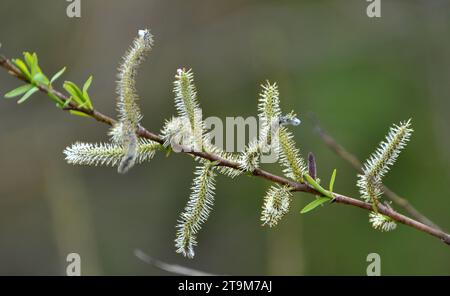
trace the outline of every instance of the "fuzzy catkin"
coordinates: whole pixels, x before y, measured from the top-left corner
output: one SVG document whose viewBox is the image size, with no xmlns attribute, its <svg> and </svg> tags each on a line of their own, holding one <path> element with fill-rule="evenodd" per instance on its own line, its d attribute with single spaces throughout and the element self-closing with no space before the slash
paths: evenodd
<svg viewBox="0 0 450 296">
<path fill-rule="evenodd" d="M 134 165 L 137 155 L 137 141 L 136 131 L 142 116 L 137 102 L 138 98 L 135 88 L 135 81 L 138 68 L 153 45 L 153 38 L 151 34 L 148 30 L 139 30 L 138 36 L 133 42 L 132 46 L 123 58 L 123 61 L 119 68 L 118 80 L 117 85 L 117 90 L 119 97 L 117 107 L 118 105 L 119 118 L 122 129 L 121 135 L 117 138 L 122 138 L 122 143 L 126 148 L 126 153 L 118 168 L 118 173 L 125 173 Z"/>
</svg>

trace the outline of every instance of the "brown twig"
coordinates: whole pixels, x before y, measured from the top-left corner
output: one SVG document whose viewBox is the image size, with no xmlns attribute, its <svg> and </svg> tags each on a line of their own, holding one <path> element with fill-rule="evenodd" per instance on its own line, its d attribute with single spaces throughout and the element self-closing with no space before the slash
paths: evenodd
<svg viewBox="0 0 450 296">
<path fill-rule="evenodd" d="M 386 206 L 379 204 L 378 211 L 382 214 L 387 216 L 398 222 L 409 226 L 433 236 L 450 245 L 450 235 L 437 228 L 412 219 L 401 214 Z M 251 173 L 255 176 L 283 185 L 287 185 L 291 187 L 293 191 L 310 193 L 314 195 L 322 195 L 308 184 L 299 183 L 271 173 L 261 169 L 256 169 Z M 95 110 L 90 110 L 76 106 L 74 102 L 69 102 L 67 109 L 82 112 L 96 120 L 111 126 L 115 124 L 116 120 Z M 236 162 L 230 161 L 217 155 L 205 152 L 192 151 L 186 153 L 212 161 L 216 162 L 220 166 L 224 166 L 240 170 L 240 165 Z M 333 202 L 356 207 L 370 211 L 373 209 L 371 204 L 344 195 L 333 193 L 335 197 Z M 9 74 L 29 84 L 29 82 L 13 64 L 7 59 L 0 56 L 0 65 L 7 70 Z M 162 144 L 163 140 L 161 137 L 149 131 L 143 127 L 139 127 L 137 132 L 140 137 L 146 138 Z M 45 93 L 51 92 L 65 102 L 69 99 L 66 95 L 53 89 L 49 89 L 45 87 L 39 87 L 39 90 Z"/>
<path fill-rule="evenodd" d="M 359 159 L 354 155 L 348 151 L 342 146 L 329 134 L 322 128 L 317 120 L 313 118 L 315 130 L 326 145 L 339 156 L 353 166 L 358 172 L 363 173 L 362 169 L 363 165 Z M 390 200 L 402 208 L 413 217 L 417 220 L 425 224 L 437 229 L 441 229 L 440 227 L 431 221 L 431 220 L 421 213 L 410 204 L 409 201 L 401 197 L 389 188 L 383 184 L 383 191 L 385 196 Z"/>
</svg>

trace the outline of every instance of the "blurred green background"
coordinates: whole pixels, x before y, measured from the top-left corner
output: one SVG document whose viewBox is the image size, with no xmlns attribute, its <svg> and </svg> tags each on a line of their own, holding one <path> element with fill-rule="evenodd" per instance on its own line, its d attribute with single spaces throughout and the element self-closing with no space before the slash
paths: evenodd
<svg viewBox="0 0 450 296">
<path fill-rule="evenodd" d="M 313 112 L 331 134 L 344 146 L 363 159 L 371 153 L 393 123 L 412 117 L 415 131 L 412 141 L 384 182 L 446 230 L 450 230 L 450 99 L 450 1 L 382 1 L 382 17 L 374 20 L 366 16 L 367 1 L 154 1 L 82 0 L 82 18 L 72 20 L 66 16 L 67 1 L 44 1 L 2 0 L 0 6 L 0 32 L 1 52 L 9 57 L 19 57 L 25 50 L 38 52 L 43 72 L 54 73 L 63 66 L 69 67 L 57 86 L 66 78 L 80 84 L 91 74 L 95 77 L 90 92 L 95 107 L 106 114 L 115 115 L 115 82 L 118 63 L 139 28 L 149 27 L 155 36 L 156 46 L 140 70 L 137 84 L 144 116 L 143 125 L 158 132 L 164 120 L 174 114 L 172 83 L 176 68 L 184 66 L 194 69 L 204 116 L 251 116 L 256 114 L 256 102 L 260 84 L 267 79 L 278 82 L 284 110 L 294 109 L 304 122 L 293 131 L 303 152 L 313 151 L 317 157 L 319 176 L 326 181 L 334 167 L 338 170 L 336 191 L 357 197 L 356 172 L 326 147 L 314 132 L 308 113 Z M 72 116 L 59 110 L 42 94 L 37 94 L 25 104 L 17 106 L 14 100 L 0 100 L 0 275 L 44 275 L 65 274 L 67 253 L 78 252 L 82 259 L 82 273 L 86 275 L 155 275 L 167 273 L 144 263 L 132 254 L 136 247 L 160 260 L 219 274 L 248 275 L 364 275 L 367 267 L 366 256 L 373 251 L 380 254 L 383 275 L 450 275 L 450 248 L 435 238 L 401 225 L 393 233 L 381 233 L 371 228 L 365 211 L 341 205 L 328 206 L 301 216 L 298 212 L 312 197 L 296 193 L 290 212 L 277 228 L 261 228 L 259 218 L 262 199 L 269 183 L 260 179 L 244 177 L 231 180 L 219 175 L 214 210 L 199 236 L 199 243 L 194 261 L 186 259 L 174 252 L 175 223 L 188 198 L 194 164 L 191 158 L 174 154 L 169 159 L 161 155 L 121 176 L 112 168 L 73 167 L 64 161 L 63 149 L 77 140 L 100 142 L 106 139 L 107 127 L 88 119 Z M 21 84 L 2 70 L 0 74 L 1 95 Z M 279 168 L 268 166 L 272 171 L 279 172 Z"/>
</svg>

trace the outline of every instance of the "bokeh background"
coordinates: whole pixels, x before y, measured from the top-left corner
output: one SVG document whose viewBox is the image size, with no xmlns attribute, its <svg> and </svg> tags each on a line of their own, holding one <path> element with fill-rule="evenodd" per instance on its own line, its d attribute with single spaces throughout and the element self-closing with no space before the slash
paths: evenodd
<svg viewBox="0 0 450 296">
<path fill-rule="evenodd" d="M 259 85 L 267 79 L 278 82 L 284 110 L 294 109 L 304 122 L 293 131 L 303 152 L 313 151 L 316 155 L 320 177 L 327 181 L 333 168 L 338 168 L 336 191 L 357 197 L 356 171 L 326 147 L 315 133 L 308 114 L 314 113 L 324 127 L 345 147 L 363 159 L 373 151 L 392 123 L 413 118 L 415 133 L 409 146 L 384 181 L 445 230 L 450 230 L 450 82 L 450 1 L 441 0 L 382 1 L 382 17 L 374 20 L 366 16 L 367 2 L 362 0 L 340 1 L 156 1 L 82 0 L 82 18 L 72 20 L 66 16 L 67 1 L 2 0 L 0 6 L 0 31 L 1 53 L 9 57 L 19 57 L 24 50 L 37 52 L 44 72 L 53 74 L 63 66 L 69 67 L 58 85 L 65 79 L 81 84 L 91 73 L 95 78 L 90 91 L 96 109 L 115 116 L 115 82 L 118 63 L 139 28 L 150 27 L 155 36 L 156 46 L 140 71 L 138 82 L 145 127 L 158 132 L 164 120 L 174 114 L 172 83 L 176 69 L 183 66 L 194 69 L 204 116 L 255 116 Z M 370 228 L 366 211 L 340 205 L 327 206 L 305 215 L 298 212 L 312 197 L 296 193 L 290 212 L 277 228 L 261 228 L 259 218 L 263 195 L 270 184 L 263 180 L 245 177 L 231 180 L 219 175 L 214 210 L 201 232 L 195 260 L 188 260 L 174 252 L 175 223 L 188 198 L 194 164 L 191 158 L 175 154 L 168 158 L 161 155 L 121 176 L 112 168 L 73 167 L 64 161 L 63 149 L 77 140 L 98 142 L 106 140 L 107 127 L 88 119 L 72 116 L 59 110 L 42 94 L 36 94 L 25 104 L 18 106 L 14 100 L 0 100 L 0 275 L 65 275 L 67 253 L 78 252 L 82 259 L 82 273 L 86 275 L 161 275 L 167 273 L 143 262 L 134 256 L 133 249 L 139 249 L 160 260 L 218 274 L 251 275 L 364 275 L 367 267 L 366 256 L 373 251 L 380 254 L 383 275 L 450 275 L 450 249 L 437 239 L 401 225 L 393 233 L 381 233 Z M 4 94 L 21 84 L 2 70 L 0 74 L 0 93 Z M 277 166 L 266 166 L 279 173 Z"/>
</svg>

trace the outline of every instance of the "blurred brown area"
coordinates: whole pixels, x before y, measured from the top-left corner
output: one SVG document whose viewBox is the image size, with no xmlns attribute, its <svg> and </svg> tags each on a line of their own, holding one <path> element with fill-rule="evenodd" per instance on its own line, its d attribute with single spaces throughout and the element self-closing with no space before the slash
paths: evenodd
<svg viewBox="0 0 450 296">
<path fill-rule="evenodd" d="M 357 197 L 356 171 L 326 148 L 314 132 L 306 114 L 313 111 L 327 130 L 347 148 L 363 159 L 373 151 L 391 124 L 412 117 L 415 131 L 412 141 L 384 182 L 443 228 L 450 231 L 450 99 L 450 3 L 446 1 L 382 1 L 382 18 L 372 19 L 365 16 L 367 1 L 205 1 L 81 0 L 82 16 L 78 19 L 67 18 L 65 1 L 2 0 L 0 7 L 0 52 L 9 57 L 19 57 L 23 51 L 37 51 L 43 71 L 51 75 L 64 66 L 69 67 L 57 86 L 65 79 L 81 84 L 91 74 L 95 77 L 90 92 L 95 108 L 114 116 L 116 68 L 139 28 L 149 27 L 155 36 L 156 46 L 140 70 L 137 83 L 146 128 L 158 132 L 164 120 L 174 114 L 172 83 L 176 68 L 193 67 L 204 116 L 255 116 L 259 85 L 267 79 L 278 82 L 281 93 L 282 107 L 287 111 L 294 109 L 304 121 L 294 132 L 304 155 L 313 150 L 317 158 L 319 176 L 327 182 L 333 168 L 337 168 L 336 191 Z M 166 273 L 140 261 L 132 254 L 136 247 L 158 259 L 214 273 L 241 275 L 256 274 L 311 275 L 365 274 L 367 254 L 375 252 L 381 254 L 383 275 L 450 274 L 450 249 L 438 240 L 401 225 L 393 233 L 381 233 L 371 229 L 366 212 L 340 205 L 328 206 L 305 215 L 298 214 L 311 197 L 296 193 L 291 211 L 277 228 L 267 229 L 260 226 L 259 215 L 267 182 L 254 178 L 241 177 L 234 180 L 219 176 L 214 210 L 198 237 L 199 243 L 194 260 L 187 260 L 174 252 L 175 223 L 188 198 L 194 164 L 191 158 L 176 154 L 166 159 L 163 154 L 121 176 L 112 168 L 75 167 L 65 163 L 62 150 L 76 140 L 96 142 L 106 141 L 107 127 L 88 119 L 71 116 L 59 110 L 41 93 L 19 106 L 12 100 L 0 99 L 0 275 L 32 275 L 65 274 L 67 253 L 81 253 L 83 275 L 154 275 Z M 21 84 L 1 70 L 0 75 L 0 93 L 3 94 Z M 273 171 L 280 172 L 275 166 L 268 166 Z"/>
</svg>

